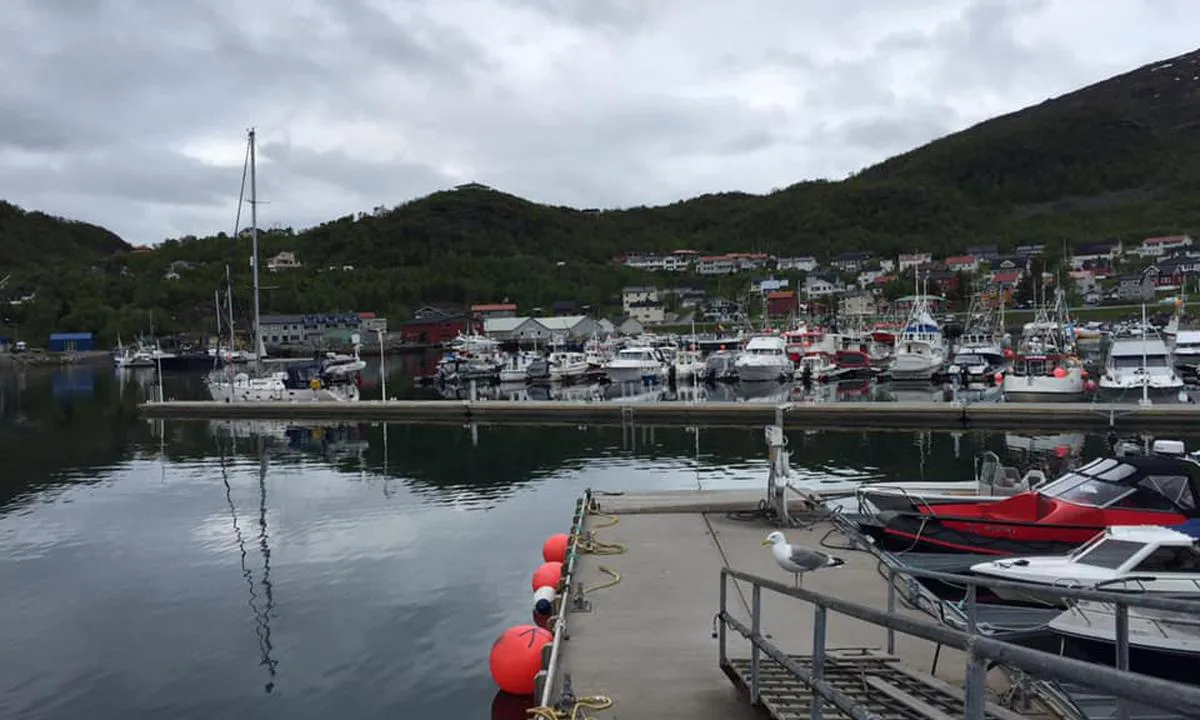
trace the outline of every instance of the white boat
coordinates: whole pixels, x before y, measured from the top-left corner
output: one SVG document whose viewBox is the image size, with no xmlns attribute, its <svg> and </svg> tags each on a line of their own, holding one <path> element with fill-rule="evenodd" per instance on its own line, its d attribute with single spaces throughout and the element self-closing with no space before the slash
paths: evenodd
<svg viewBox="0 0 1200 720">
<path fill-rule="evenodd" d="M 1002 599 L 1014 602 L 1066 605 L 1052 590 L 1064 587 L 1093 588 L 1111 591 L 1168 593 L 1200 597 L 1200 551 L 1196 546 L 1196 538 L 1168 527 L 1156 526 L 1113 526 L 1067 555 L 1006 558 L 977 564 L 971 567 L 973 574 L 1025 584 L 1026 588 L 993 588 L 992 592 Z"/>
<path fill-rule="evenodd" d="M 1138 607 L 1127 607 L 1127 619 L 1129 658 L 1129 671 L 1189 683 L 1195 682 L 1195 667 L 1200 658 L 1200 622 L 1196 611 L 1178 612 Z M 1116 612 L 1114 603 L 1078 600 L 1047 624 L 1048 630 L 1059 638 L 1059 654 L 1111 666 L 1115 656 Z"/>
<path fill-rule="evenodd" d="M 739 380 L 743 382 L 757 382 L 778 381 L 790 379 L 794 371 L 794 367 L 786 352 L 786 343 L 783 338 L 775 335 L 759 335 L 749 339 L 744 349 L 737 355 L 734 364 Z"/>
<path fill-rule="evenodd" d="M 1003 372 L 1007 366 L 1003 351 L 997 346 L 968 346 L 961 349 L 955 354 L 948 369 L 949 374 L 959 377 L 961 381 L 971 383 L 979 383 L 988 381 L 998 372 Z"/>
<path fill-rule="evenodd" d="M 644 382 L 660 382 L 664 373 L 664 362 L 660 353 L 650 346 L 631 346 L 619 350 L 603 367 L 603 371 L 613 383 Z"/>
<path fill-rule="evenodd" d="M 1054 318 L 1044 305 L 1040 306 L 1034 320 L 1024 325 L 1015 359 L 1003 378 L 1002 389 L 1006 399 L 1017 401 L 1040 401 L 1061 402 L 1081 399 L 1085 392 L 1085 375 L 1083 365 L 1075 355 L 1074 333 L 1065 327 L 1066 305 L 1062 293 L 1058 291 L 1053 309 Z"/>
<path fill-rule="evenodd" d="M 1173 350 L 1174 363 L 1177 368 L 1195 368 L 1200 365 L 1200 330 L 1180 330 L 1176 332 Z"/>
<path fill-rule="evenodd" d="M 540 355 L 534 352 L 522 351 L 507 356 L 504 360 L 504 364 L 499 371 L 499 382 L 504 383 L 525 383 L 528 379 L 528 371 L 532 363 L 540 359 Z"/>
<path fill-rule="evenodd" d="M 1016 468 L 1003 465 L 996 453 L 987 450 L 976 458 L 976 480 L 957 482 L 921 482 L 917 481 L 862 484 L 855 489 L 858 513 L 871 514 L 892 510 L 905 511 L 911 509 L 915 503 L 928 507 L 949 503 L 961 502 L 967 497 L 980 501 L 996 501 L 1037 487 L 1047 481 L 1046 474 L 1039 469 L 1032 469 L 1023 474 Z"/>
<path fill-rule="evenodd" d="M 547 359 L 549 367 L 549 379 L 554 382 L 569 382 L 584 377 L 591 367 L 589 361 L 585 353 L 564 351 L 556 351 L 549 354 Z"/>
<path fill-rule="evenodd" d="M 922 295 L 915 302 L 907 324 L 897 338 L 893 357 L 889 368 L 893 380 L 902 381 L 926 381 L 931 379 L 946 362 L 946 352 L 945 341 L 940 327 L 929 312 L 925 300 Z"/>
<path fill-rule="evenodd" d="M 673 362 L 677 379 L 690 379 L 704 374 L 706 365 L 704 360 L 699 352 L 695 350 L 685 349 L 681 349 L 676 354 Z"/>
<path fill-rule="evenodd" d="M 1165 396 L 1175 396 L 1184 388 L 1184 382 L 1173 366 L 1169 349 L 1161 339 L 1143 334 L 1140 338 L 1121 338 L 1114 340 L 1109 352 L 1104 375 L 1099 379 L 1099 388 L 1107 394 L 1126 395 L 1130 396 L 1144 392 L 1148 395 Z"/>
<path fill-rule="evenodd" d="M 794 378 L 803 380 L 807 377 L 808 381 L 825 382 L 837 371 L 837 366 L 832 355 L 825 352 L 809 352 L 801 356 L 799 365 L 795 368 Z"/>
</svg>

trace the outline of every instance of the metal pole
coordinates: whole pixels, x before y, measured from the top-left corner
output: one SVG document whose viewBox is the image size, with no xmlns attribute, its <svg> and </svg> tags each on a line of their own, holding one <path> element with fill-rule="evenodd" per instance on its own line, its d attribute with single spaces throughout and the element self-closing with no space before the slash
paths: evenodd
<svg viewBox="0 0 1200 720">
<path fill-rule="evenodd" d="M 386 368 L 386 355 L 384 346 L 383 331 L 378 329 L 376 330 L 379 342 L 381 353 L 380 358 L 381 387 L 382 400 L 387 401 L 386 382 L 387 377 Z"/>
<path fill-rule="evenodd" d="M 718 632 L 719 648 L 719 667 L 725 667 L 727 663 L 727 628 L 725 620 L 725 616 L 727 608 L 727 575 L 722 571 L 720 578 L 720 603 L 719 607 L 720 611 Z"/>
<path fill-rule="evenodd" d="M 985 716 L 985 700 L 987 660 L 975 650 L 975 640 L 980 636 L 973 634 L 968 637 L 966 680 L 966 692 L 964 708 L 964 720 L 983 720 Z"/>
<path fill-rule="evenodd" d="M 1117 602 L 1114 607 L 1115 619 L 1115 644 L 1116 654 L 1115 663 L 1118 670 L 1129 671 L 1129 629 L 1128 606 L 1123 603 Z M 1117 720 L 1129 720 L 1129 710 L 1128 703 L 1123 699 L 1117 696 Z"/>
<path fill-rule="evenodd" d="M 823 678 L 823 669 L 825 657 L 826 623 L 827 615 L 826 608 L 821 605 L 814 605 L 814 616 L 812 650 L 812 671 L 811 676 L 814 688 Z M 812 693 L 810 719 L 815 720 L 822 720 L 823 710 L 822 703 L 823 697 L 815 688 Z"/>
<path fill-rule="evenodd" d="M 896 574 L 895 567 L 889 566 L 888 579 L 888 587 L 887 610 L 889 616 L 895 614 L 896 604 L 896 592 L 895 588 Z M 887 630 L 887 652 L 890 656 L 895 654 L 895 630 L 889 627 Z"/>
<path fill-rule="evenodd" d="M 967 626 L 967 632 L 973 634 L 977 632 L 977 586 L 973 583 L 969 584 L 966 592 Z"/>
<path fill-rule="evenodd" d="M 751 668 L 751 678 L 750 699 L 751 705 L 758 705 L 760 701 L 760 660 L 761 652 L 760 648 L 761 636 L 761 585 L 755 584 L 752 591 Z"/>
<path fill-rule="evenodd" d="M 261 362 L 260 348 L 262 347 L 262 342 L 260 322 L 260 296 L 257 221 L 256 168 L 256 148 L 255 143 L 256 131 L 252 128 L 248 132 L 250 153 L 251 233 L 253 263 L 254 315 L 255 358 L 257 364 Z"/>
</svg>

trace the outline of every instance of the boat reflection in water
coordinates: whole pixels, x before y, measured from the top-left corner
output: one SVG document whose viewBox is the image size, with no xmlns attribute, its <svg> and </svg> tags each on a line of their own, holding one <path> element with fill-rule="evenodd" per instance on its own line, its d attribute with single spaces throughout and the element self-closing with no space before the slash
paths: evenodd
<svg viewBox="0 0 1200 720">
<path fill-rule="evenodd" d="M 365 423 L 352 423 L 340 422 L 299 424 L 287 421 L 257 420 L 238 420 L 234 421 L 214 421 L 210 423 L 210 432 L 220 439 L 226 438 L 245 441 L 256 440 L 261 441 L 264 448 L 276 452 L 281 449 L 293 452 L 316 454 L 327 458 L 357 456 L 369 447 Z"/>
</svg>

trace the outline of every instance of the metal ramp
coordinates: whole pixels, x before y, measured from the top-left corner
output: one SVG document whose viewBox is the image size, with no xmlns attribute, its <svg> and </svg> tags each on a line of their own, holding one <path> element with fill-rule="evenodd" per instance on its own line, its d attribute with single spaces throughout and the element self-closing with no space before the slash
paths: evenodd
<svg viewBox="0 0 1200 720">
<path fill-rule="evenodd" d="M 926 674 L 906 668 L 898 658 L 869 648 L 828 649 L 824 663 L 824 679 L 880 720 L 946 720 L 962 718 L 965 699 L 964 691 Z M 775 720 L 808 720 L 811 716 L 812 689 L 777 662 L 765 658 L 760 666 L 760 698 L 763 706 Z M 749 692 L 751 677 L 751 659 L 730 657 L 726 671 L 743 692 Z M 985 717 L 997 720 L 1026 720 L 1019 714 L 989 702 L 985 706 Z M 824 718 L 850 719 L 830 703 L 823 703 Z M 789 656 L 808 671 L 812 669 L 812 656 Z"/>
</svg>

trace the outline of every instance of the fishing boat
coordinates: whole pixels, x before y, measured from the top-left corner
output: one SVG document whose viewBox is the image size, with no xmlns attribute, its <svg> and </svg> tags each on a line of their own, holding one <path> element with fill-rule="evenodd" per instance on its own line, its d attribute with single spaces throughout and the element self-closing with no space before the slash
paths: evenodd
<svg viewBox="0 0 1200 720">
<path fill-rule="evenodd" d="M 673 360 L 676 377 L 680 379 L 688 379 L 703 376 L 706 366 L 706 362 L 701 356 L 700 352 L 696 350 L 686 348 L 678 351 Z"/>
<path fill-rule="evenodd" d="M 1059 290 L 1052 313 L 1042 302 L 1033 321 L 1024 325 L 1012 367 L 1004 375 L 1002 387 L 1005 398 L 1016 401 L 1042 401 L 1061 402 L 1081 399 L 1086 391 L 1084 366 L 1075 355 L 1074 333 L 1067 330 L 1065 298 Z"/>
<path fill-rule="evenodd" d="M 931 315 L 925 295 L 917 295 L 914 300 L 908 319 L 903 329 L 896 339 L 895 349 L 889 369 L 893 379 L 899 381 L 929 381 L 942 368 L 946 360 L 946 350 L 945 341 L 940 327 Z"/>
<path fill-rule="evenodd" d="M 542 356 L 535 352 L 519 351 L 503 358 L 503 366 L 499 369 L 498 378 L 501 383 L 525 383 L 529 378 L 529 369 L 533 363 L 540 360 Z"/>
<path fill-rule="evenodd" d="M 1109 527 L 1119 525 L 1178 525 L 1200 514 L 1200 464 L 1187 457 L 1159 454 L 1147 456 L 1104 457 L 1068 472 L 1052 482 L 1002 499 L 989 498 L 933 505 L 915 498 L 862 520 L 862 530 L 883 547 L 930 552 L 968 552 L 1001 556 L 1066 553 L 1091 539 Z"/>
<path fill-rule="evenodd" d="M 733 382 L 737 380 L 736 359 L 736 353 L 726 350 L 720 350 L 712 353 L 706 358 L 702 376 L 705 382 L 709 383 L 726 382 Z"/>
</svg>

